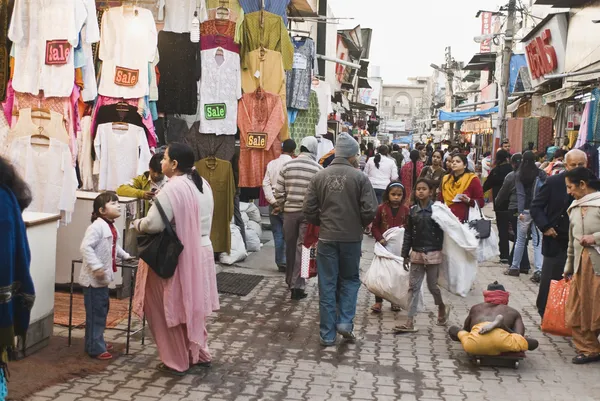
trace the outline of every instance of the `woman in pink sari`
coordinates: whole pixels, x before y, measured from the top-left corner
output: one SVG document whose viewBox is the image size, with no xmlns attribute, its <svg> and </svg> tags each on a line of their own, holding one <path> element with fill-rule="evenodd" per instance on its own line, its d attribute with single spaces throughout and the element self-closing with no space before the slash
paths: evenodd
<svg viewBox="0 0 600 401">
<path fill-rule="evenodd" d="M 184 247 L 179 259 L 175 274 L 170 279 L 162 279 L 144 262 L 140 260 L 137 276 L 133 310 L 140 316 L 146 316 L 162 362 L 157 369 L 177 375 L 184 375 L 192 365 L 210 367 L 211 359 L 207 344 L 206 318 L 219 308 L 215 266 L 210 234 L 214 204 L 211 187 L 193 168 L 194 156 L 192 149 L 185 144 L 173 143 L 167 148 L 162 161 L 162 171 L 170 179 L 156 196 Z M 133 222 L 137 232 L 151 234 L 163 232 L 165 226 L 158 210 L 153 205 L 145 218 Z"/>
</svg>

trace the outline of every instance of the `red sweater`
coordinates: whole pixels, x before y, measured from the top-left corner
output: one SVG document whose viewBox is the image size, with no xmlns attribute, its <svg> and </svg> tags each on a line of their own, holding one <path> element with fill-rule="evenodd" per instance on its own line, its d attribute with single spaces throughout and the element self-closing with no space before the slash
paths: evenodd
<svg viewBox="0 0 600 401">
<path fill-rule="evenodd" d="M 484 195 L 482 186 L 480 180 L 476 177 L 474 177 L 467 188 L 464 192 L 465 195 L 469 197 L 471 201 L 469 205 L 462 203 L 452 203 L 449 207 L 455 216 L 463 223 L 468 219 L 468 215 L 469 209 L 475 205 L 476 200 L 480 208 L 483 208 L 485 204 L 484 199 Z M 443 191 L 440 186 L 439 196 L 439 200 L 444 203 Z"/>
<path fill-rule="evenodd" d="M 378 207 L 376 215 L 372 225 L 372 234 L 378 243 L 383 238 L 383 234 L 389 229 L 395 227 L 404 227 L 409 213 L 409 209 L 405 204 L 401 205 L 395 217 L 393 215 L 389 202 L 385 202 Z"/>
</svg>

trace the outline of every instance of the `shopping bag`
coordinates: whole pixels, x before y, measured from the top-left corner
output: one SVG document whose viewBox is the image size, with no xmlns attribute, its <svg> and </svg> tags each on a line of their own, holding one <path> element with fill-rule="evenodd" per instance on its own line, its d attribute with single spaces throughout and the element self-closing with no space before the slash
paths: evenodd
<svg viewBox="0 0 600 401">
<path fill-rule="evenodd" d="M 475 202 L 474 207 L 469 208 L 469 217 L 468 215 L 469 226 L 477 231 L 477 239 L 487 239 L 491 234 L 491 220 L 486 219 L 483 214 L 477 202 Z"/>
<path fill-rule="evenodd" d="M 301 263 L 301 269 L 300 276 L 305 279 L 312 278 L 317 276 L 317 263 L 316 259 L 318 238 L 319 234 L 319 227 L 309 223 L 305 234 L 302 248 Z"/>
<path fill-rule="evenodd" d="M 569 294 L 570 285 L 570 281 L 566 279 L 559 280 L 561 281 L 551 280 L 550 288 L 543 320 L 541 326 L 542 332 L 554 335 L 566 337 L 570 337 L 572 333 L 571 327 L 568 326 L 566 320 L 566 305 Z"/>
<path fill-rule="evenodd" d="M 498 236 L 495 230 L 492 227 L 489 237 L 484 239 L 479 239 L 479 243 L 477 251 L 477 261 L 480 263 L 491 260 L 496 258 L 500 255 L 498 242 Z"/>
</svg>

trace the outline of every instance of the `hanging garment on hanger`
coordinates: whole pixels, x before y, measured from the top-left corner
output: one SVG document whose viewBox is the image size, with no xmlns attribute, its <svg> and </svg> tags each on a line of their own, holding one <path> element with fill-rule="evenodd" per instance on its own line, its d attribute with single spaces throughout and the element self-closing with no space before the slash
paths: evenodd
<svg viewBox="0 0 600 401">
<path fill-rule="evenodd" d="M 198 172 L 209 184 L 212 191 L 215 205 L 217 205 L 214 210 L 210 237 L 214 253 L 226 252 L 231 252 L 231 236 L 230 225 L 234 212 L 234 202 L 235 190 L 233 170 L 230 162 L 222 160 L 218 158 L 211 157 L 200 160 L 194 164 Z"/>
<path fill-rule="evenodd" d="M 143 128 L 132 124 L 127 124 L 126 128 L 122 130 L 118 130 L 113 127 L 113 123 L 104 123 L 97 126 L 97 134 L 94 140 L 94 147 L 97 161 L 99 162 L 99 181 L 98 190 L 116 190 L 118 186 L 147 171 L 151 155 L 147 140 Z"/>
<path fill-rule="evenodd" d="M 200 133 L 213 133 L 217 135 L 235 135 L 237 131 L 238 100 L 241 96 L 241 82 L 239 54 L 219 48 L 201 51 L 202 76 L 211 78 L 201 80 L 200 89 Z M 222 57 L 217 57 L 218 50 L 223 53 Z"/>
<path fill-rule="evenodd" d="M 219 19 L 217 14 L 222 13 L 223 9 L 227 9 L 229 11 L 229 15 L 227 19 L 235 23 L 235 32 L 234 37 L 236 42 L 239 43 L 240 41 L 241 29 L 245 14 L 238 1 L 239 0 L 207 0 L 206 3 L 209 15 L 209 20 L 214 19 Z M 217 10 L 221 9 L 221 11 Z"/>
<path fill-rule="evenodd" d="M 512 154 L 517 153 L 521 153 L 522 149 L 523 127 L 524 118 L 513 118 L 507 120 L 507 132 L 510 145 L 510 151 Z M 406 158 L 403 160 L 407 160 Z"/>
<path fill-rule="evenodd" d="M 42 89 L 47 97 L 68 97 L 71 93 L 74 80 L 74 63 L 73 50 L 78 44 L 80 30 L 86 20 L 85 7 L 77 7 L 79 0 L 43 1 L 16 0 L 14 7 L 8 34 L 9 38 L 13 43 L 15 65 L 13 71 L 13 86 L 16 92 L 30 93 L 36 96 Z"/>
<path fill-rule="evenodd" d="M 202 22 L 208 19 L 204 1 L 190 0 L 159 0 L 158 9 L 158 21 L 164 21 L 163 31 L 178 33 L 188 33 L 188 42 L 189 40 L 189 33 L 192 27 L 192 21 L 195 12 L 198 12 L 197 18 Z"/>
<path fill-rule="evenodd" d="M 209 20 L 202 23 L 200 29 L 201 37 L 207 35 L 223 35 L 231 38 L 235 38 L 236 29 L 236 25 L 234 22 L 227 20 Z"/>
<path fill-rule="evenodd" d="M 292 43 L 282 19 L 279 15 L 273 14 L 265 11 L 246 14 L 242 23 L 241 44 L 240 55 L 242 59 L 242 68 L 247 68 L 246 57 L 250 51 L 258 49 L 262 45 L 268 49 L 278 51 L 282 54 L 283 64 L 286 71 L 291 69 L 293 65 L 294 49 Z M 261 30 L 261 13 L 263 17 L 263 27 Z"/>
<path fill-rule="evenodd" d="M 141 98 L 147 95 L 149 90 L 148 64 L 154 61 L 157 49 L 157 35 L 156 26 L 151 12 L 143 8 L 135 7 L 135 13 L 126 12 L 122 5 L 105 11 L 102 17 L 102 33 L 99 56 L 102 61 L 102 71 L 98 91 L 100 95 L 116 98 L 133 99 Z"/>
<path fill-rule="evenodd" d="M 226 50 L 240 54 L 240 45 L 234 42 L 234 40 L 230 37 L 222 35 L 205 35 L 201 37 L 200 48 L 202 50 L 208 50 L 220 47 Z"/>
<path fill-rule="evenodd" d="M 311 83 L 313 75 L 318 75 L 318 67 L 316 55 L 316 47 L 314 41 L 309 38 L 305 38 L 299 41 L 293 40 L 294 50 L 294 59 L 292 69 L 286 72 L 287 77 L 286 81 L 287 85 L 287 107 L 295 108 L 301 110 L 306 110 L 309 106 L 309 98 L 311 91 Z"/>
<path fill-rule="evenodd" d="M 63 213 L 63 223 L 68 224 L 71 219 L 71 214 L 74 209 L 78 184 L 75 168 L 71 167 L 71 152 L 68 145 L 54 138 L 49 138 L 48 146 L 40 147 L 31 144 L 31 136 L 22 136 L 14 139 L 10 145 L 9 158 L 32 191 L 32 202 L 26 210 L 32 212 L 55 213 Z"/>
<path fill-rule="evenodd" d="M 93 165 L 92 154 L 93 142 L 90 129 L 91 129 L 91 116 L 86 116 L 81 118 L 81 131 L 77 138 L 78 146 L 78 161 L 79 173 L 81 180 L 81 189 L 86 190 L 94 190 L 93 173 Z"/>
<path fill-rule="evenodd" d="M 316 135 L 323 135 L 327 134 L 327 123 L 329 114 L 333 112 L 333 106 L 332 108 L 331 98 L 332 94 L 331 87 L 327 82 L 319 80 L 316 85 L 313 83 L 311 84 L 311 88 L 317 95 L 319 103 L 320 116 L 317 124 L 316 131 Z"/>
<path fill-rule="evenodd" d="M 85 23 L 80 32 L 80 41 L 79 46 L 84 65 L 82 66 L 83 82 L 83 88 L 81 94 L 83 101 L 86 102 L 95 100 L 97 96 L 97 84 L 96 73 L 92 48 L 92 44 L 99 42 L 101 40 L 98 19 L 96 13 L 96 5 L 94 0 L 82 0 L 79 4 L 83 3 L 86 17 Z"/>
<path fill-rule="evenodd" d="M 261 187 L 266 170 L 267 164 L 281 155 L 281 142 L 278 136 L 285 119 L 279 95 L 262 90 L 258 92 L 244 94 L 239 104 L 238 124 L 240 131 L 239 187 Z"/>
<path fill-rule="evenodd" d="M 282 107 L 286 108 L 286 75 L 283 66 L 281 53 L 267 49 L 259 49 L 249 52 L 246 58 L 248 68 L 242 70 L 242 88 L 244 93 L 253 93 L 258 87 L 262 87 L 265 91 L 278 94 L 282 101 Z M 289 123 L 288 125 L 287 117 L 279 135 L 279 139 L 283 141 L 289 138 Z"/>
<path fill-rule="evenodd" d="M 222 160 L 231 161 L 235 153 L 235 135 L 228 135 L 202 134 L 199 131 L 200 122 L 195 122 L 190 129 L 186 131 L 182 138 L 182 142 L 190 146 L 194 152 L 195 158 L 196 161 L 210 156 L 214 156 Z"/>
<path fill-rule="evenodd" d="M 549 117 L 539 117 L 538 136 L 538 151 L 544 151 L 548 147 L 554 145 L 553 130 L 554 132 L 553 123 L 553 119 Z"/>
<path fill-rule="evenodd" d="M 98 107 L 98 111 L 95 118 L 95 123 L 91 136 L 93 140 L 96 136 L 97 132 L 97 127 L 102 124 L 116 122 L 122 122 L 134 125 L 142 128 L 147 139 L 149 141 L 152 137 L 141 116 L 140 116 L 136 107 L 124 102 L 107 105 L 102 105 Z"/>
<path fill-rule="evenodd" d="M 538 141 L 539 123 L 539 119 L 536 117 L 532 117 L 524 119 L 523 126 L 522 148 L 524 152 L 529 149 L 529 144 L 533 142 L 533 149 L 538 149 Z"/>
<path fill-rule="evenodd" d="M 307 110 L 299 110 L 296 118 L 293 124 L 290 125 L 290 136 L 297 144 L 301 143 L 302 139 L 308 136 L 315 136 L 316 129 L 320 116 L 319 102 L 317 95 L 314 91 L 310 91 L 310 96 L 309 105 Z M 298 146 L 295 153 L 299 153 L 299 148 Z"/>
<path fill-rule="evenodd" d="M 282 19 L 286 27 L 288 25 L 287 12 L 287 8 L 291 0 L 264 0 L 264 10 L 274 14 L 279 15 Z M 238 0 L 245 13 L 248 14 L 253 12 L 257 12 L 261 10 L 263 0 Z"/>
<path fill-rule="evenodd" d="M 199 46 L 189 40 L 189 35 L 184 33 L 177 33 L 161 31 L 158 36 L 158 50 L 161 58 L 158 66 L 160 73 L 160 81 L 158 85 L 159 93 L 157 106 L 159 112 L 170 114 L 196 114 L 198 99 L 197 92 L 197 82 L 200 78 L 200 55 Z"/>
</svg>

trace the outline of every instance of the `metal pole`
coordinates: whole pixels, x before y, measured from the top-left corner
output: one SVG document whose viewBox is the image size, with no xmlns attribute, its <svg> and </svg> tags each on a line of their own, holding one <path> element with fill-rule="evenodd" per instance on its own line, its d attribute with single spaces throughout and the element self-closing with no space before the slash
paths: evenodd
<svg viewBox="0 0 600 401">
<path fill-rule="evenodd" d="M 500 89 L 501 93 L 499 99 L 498 128 L 495 132 L 494 139 L 494 152 L 495 152 L 500 140 L 507 138 L 507 119 L 506 119 L 509 90 L 510 62 L 512 54 L 513 41 L 516 12 L 516 0 L 509 0 L 508 10 L 507 25 L 505 35 L 504 47 L 502 57 L 502 65 L 500 85 Z"/>
<path fill-rule="evenodd" d="M 327 37 L 327 24 L 321 24 L 323 23 L 317 25 L 317 53 L 324 55 L 328 53 L 326 51 Z M 327 17 L 328 0 L 318 0 L 318 15 Z M 324 77 L 326 76 L 325 71 L 325 59 L 319 59 L 318 61 L 319 73 Z"/>
<path fill-rule="evenodd" d="M 454 106 L 454 100 L 453 85 L 454 73 L 452 69 L 453 67 L 453 61 L 451 52 L 451 48 L 449 45 L 446 49 L 446 55 L 445 53 L 446 61 L 445 72 L 447 80 L 446 83 L 446 99 L 445 106 L 448 111 L 452 113 Z M 449 137 L 452 141 L 454 138 L 454 123 L 450 122 L 449 125 Z"/>
</svg>

